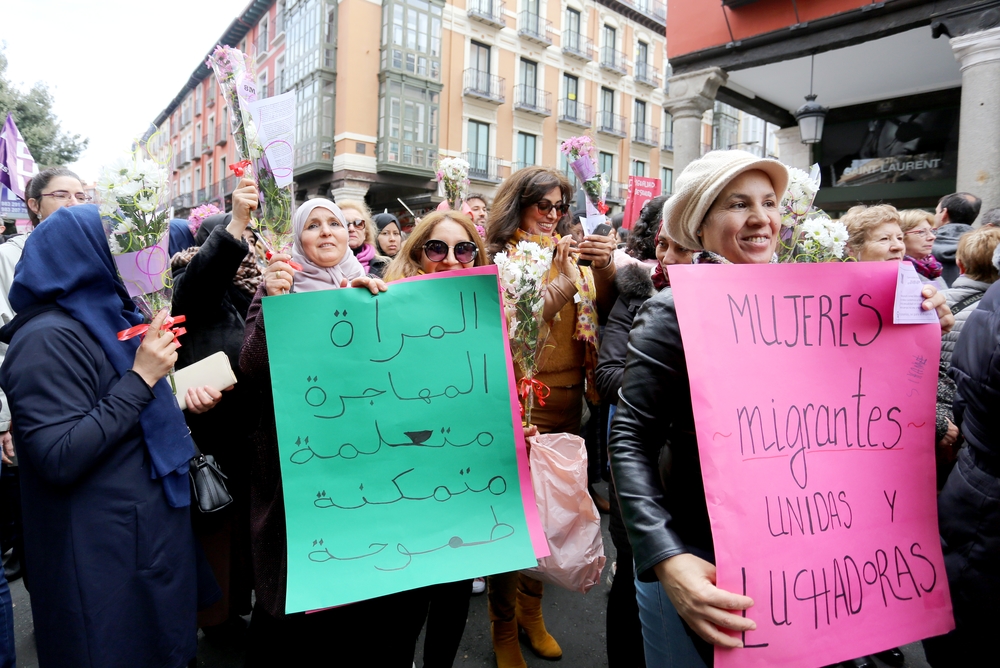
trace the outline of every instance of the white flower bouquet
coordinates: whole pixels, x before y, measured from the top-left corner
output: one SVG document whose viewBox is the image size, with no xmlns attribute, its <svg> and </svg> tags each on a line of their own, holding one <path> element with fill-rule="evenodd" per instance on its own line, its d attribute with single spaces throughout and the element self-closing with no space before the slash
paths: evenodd
<svg viewBox="0 0 1000 668">
<path fill-rule="evenodd" d="M 128 157 L 124 157 L 103 168 L 96 186 L 100 202 L 99 207 L 108 241 L 117 269 L 129 295 L 148 321 L 161 309 L 170 307 L 172 288 L 169 248 L 169 225 L 166 206 L 167 174 L 155 161 L 140 157 L 138 152 Z"/>
<path fill-rule="evenodd" d="M 467 195 L 470 182 L 469 177 L 470 164 L 465 159 L 454 157 L 447 157 L 440 160 L 436 174 L 436 181 L 442 184 L 444 195 L 451 209 L 457 211 L 461 210 L 461 206 Z"/>
<path fill-rule="evenodd" d="M 833 221 L 821 210 L 815 208 L 813 204 L 820 185 L 820 175 L 819 164 L 814 164 L 808 174 L 800 169 L 789 167 L 789 185 L 779 206 L 782 226 L 778 253 L 780 262 L 824 262 L 844 260 L 845 250 L 848 234 L 846 227 L 842 223 Z"/>
<path fill-rule="evenodd" d="M 521 241 L 510 253 L 498 252 L 493 260 L 498 268 L 505 309 L 508 320 L 508 331 L 512 356 L 522 375 L 518 390 L 522 401 L 525 423 L 530 424 L 531 408 L 535 399 L 542 406 L 550 390 L 535 378 L 539 362 L 539 353 L 543 349 L 547 331 L 543 326 L 542 313 L 544 306 L 545 279 L 551 267 L 553 256 L 552 249 L 543 248 L 535 242 Z"/>
</svg>

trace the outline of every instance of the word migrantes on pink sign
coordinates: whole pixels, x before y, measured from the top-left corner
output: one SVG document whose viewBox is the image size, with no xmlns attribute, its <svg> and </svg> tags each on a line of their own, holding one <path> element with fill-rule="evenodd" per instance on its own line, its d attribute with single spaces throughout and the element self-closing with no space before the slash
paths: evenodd
<svg viewBox="0 0 1000 668">
<path fill-rule="evenodd" d="M 718 587 L 751 597 L 755 604 L 744 614 L 756 622 L 756 630 L 743 634 L 744 649 L 715 649 L 715 667 L 827 665 L 947 632 L 955 627 L 938 531 L 934 449 L 936 387 L 941 333 L 937 325 L 894 325 L 892 315 L 897 268 L 894 262 L 850 263 L 671 267 L 670 273 L 689 373 L 700 458 L 715 547 Z"/>
</svg>

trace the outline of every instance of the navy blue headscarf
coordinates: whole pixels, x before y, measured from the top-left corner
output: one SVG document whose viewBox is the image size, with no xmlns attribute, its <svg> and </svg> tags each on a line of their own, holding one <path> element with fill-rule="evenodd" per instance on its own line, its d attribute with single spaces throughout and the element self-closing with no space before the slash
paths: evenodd
<svg viewBox="0 0 1000 668">
<path fill-rule="evenodd" d="M 21 260 L 17 266 L 8 299 L 17 313 L 54 303 L 83 325 L 97 341 L 118 373 L 122 375 L 132 368 L 139 338 L 120 342 L 116 333 L 143 322 L 143 318 L 134 305 L 118 276 L 97 208 L 94 204 L 59 208 L 32 233 L 26 242 Z M 140 423 L 151 461 L 153 478 L 161 478 L 168 503 L 174 508 L 190 505 L 189 462 L 196 452 L 190 434 L 167 379 L 160 379 L 153 388 L 155 397 L 140 413 Z"/>
<path fill-rule="evenodd" d="M 190 229 L 187 219 L 170 219 L 169 230 L 169 253 L 171 257 L 179 252 L 196 245 L 194 236 Z"/>
</svg>

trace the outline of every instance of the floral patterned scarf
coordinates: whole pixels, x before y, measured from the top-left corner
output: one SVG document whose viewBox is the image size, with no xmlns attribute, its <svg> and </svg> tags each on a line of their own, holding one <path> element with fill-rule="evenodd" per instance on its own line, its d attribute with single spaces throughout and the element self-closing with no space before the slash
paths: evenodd
<svg viewBox="0 0 1000 668">
<path fill-rule="evenodd" d="M 586 396 L 591 403 L 599 403 L 600 399 L 597 389 L 595 371 L 598 359 L 599 334 L 596 301 L 597 296 L 593 272 L 590 267 L 579 267 L 579 277 L 575 286 L 580 299 L 576 304 L 576 320 L 573 338 L 585 343 L 585 362 Z M 529 241 L 537 243 L 542 247 L 554 250 L 560 236 L 533 235 L 518 229 L 507 245 L 506 251 L 511 252 L 520 241 Z M 552 281 L 559 275 L 558 269 L 553 262 L 545 283 Z"/>
</svg>

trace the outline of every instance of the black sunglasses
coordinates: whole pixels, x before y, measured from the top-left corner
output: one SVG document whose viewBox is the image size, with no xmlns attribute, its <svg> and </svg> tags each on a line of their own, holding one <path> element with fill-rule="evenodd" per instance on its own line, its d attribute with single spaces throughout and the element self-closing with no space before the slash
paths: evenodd
<svg viewBox="0 0 1000 668">
<path fill-rule="evenodd" d="M 451 248 L 445 241 L 437 240 L 429 240 L 422 247 L 424 252 L 429 260 L 433 262 L 441 262 L 447 257 L 449 250 L 453 250 L 455 259 L 462 264 L 467 264 L 473 262 L 477 255 L 478 251 L 478 247 L 474 242 L 468 241 L 460 242 Z"/>
<path fill-rule="evenodd" d="M 566 215 L 570 209 L 570 205 L 564 201 L 554 205 L 551 201 L 542 199 L 534 204 L 542 215 L 547 215 L 552 208 L 555 208 L 559 215 Z"/>
</svg>

